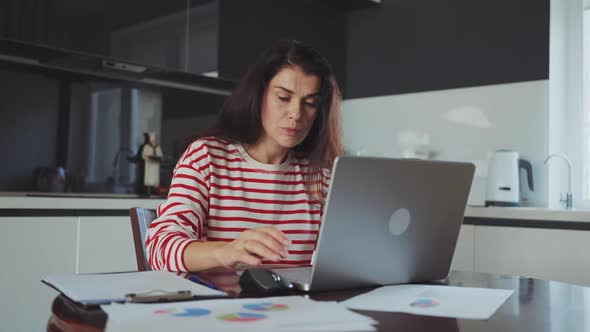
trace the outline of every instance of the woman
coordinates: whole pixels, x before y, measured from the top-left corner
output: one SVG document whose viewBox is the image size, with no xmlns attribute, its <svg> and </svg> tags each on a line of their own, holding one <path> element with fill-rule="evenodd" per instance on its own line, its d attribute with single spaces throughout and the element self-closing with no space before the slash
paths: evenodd
<svg viewBox="0 0 590 332">
<path fill-rule="evenodd" d="M 340 92 L 331 68 L 325 59 L 311 47 L 296 41 L 281 41 L 262 54 L 258 61 L 251 67 L 222 107 L 218 122 L 204 137 L 193 142 L 184 153 L 175 168 L 167 201 L 158 208 L 158 219 L 153 221 L 148 230 L 146 241 L 150 264 L 154 270 L 197 271 L 218 267 L 234 268 L 242 265 L 281 264 L 302 265 L 309 264 L 317 239 L 322 211 L 333 161 L 343 151 L 340 134 Z"/>
</svg>

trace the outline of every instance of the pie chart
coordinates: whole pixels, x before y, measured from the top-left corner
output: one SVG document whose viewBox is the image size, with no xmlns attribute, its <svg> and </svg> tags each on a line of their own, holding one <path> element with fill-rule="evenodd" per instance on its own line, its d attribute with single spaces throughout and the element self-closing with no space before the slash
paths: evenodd
<svg viewBox="0 0 590 332">
<path fill-rule="evenodd" d="M 267 302 L 263 303 L 247 304 L 243 306 L 245 309 L 257 311 L 283 311 L 288 309 L 289 307 L 286 305 L 282 304 L 278 304 Z"/>
<path fill-rule="evenodd" d="M 427 298 L 419 298 L 410 303 L 410 306 L 414 307 L 423 308 L 430 308 L 438 306 L 440 303 L 437 301 L 433 299 Z"/>
<path fill-rule="evenodd" d="M 174 314 L 174 316 L 181 317 L 191 317 L 207 315 L 211 312 L 210 310 L 198 308 L 185 308 L 183 312 L 179 312 Z"/>
<path fill-rule="evenodd" d="M 159 314 L 157 315 L 166 314 L 178 317 L 191 317 L 202 316 L 207 315 L 211 313 L 211 311 L 207 309 L 197 308 L 185 308 L 180 311 L 174 308 L 170 309 L 162 309 L 154 311 L 154 314 Z"/>
<path fill-rule="evenodd" d="M 267 318 L 267 316 L 266 315 L 255 313 L 239 312 L 237 313 L 227 314 L 220 316 L 218 316 L 218 319 L 229 322 L 252 322 Z"/>
</svg>

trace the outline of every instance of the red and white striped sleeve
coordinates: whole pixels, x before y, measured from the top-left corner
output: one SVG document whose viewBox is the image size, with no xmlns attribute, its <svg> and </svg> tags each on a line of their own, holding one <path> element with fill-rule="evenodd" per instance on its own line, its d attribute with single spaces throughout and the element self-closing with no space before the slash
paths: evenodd
<svg viewBox="0 0 590 332">
<path fill-rule="evenodd" d="M 153 270 L 188 271 L 183 258 L 185 249 L 192 241 L 203 241 L 203 228 L 208 215 L 209 189 L 209 177 L 205 175 L 208 171 L 206 167 L 197 168 L 197 164 L 206 164 L 210 161 L 206 147 L 202 142 L 196 141 L 185 152 L 175 167 L 167 200 L 158 207 L 158 218 L 151 223 L 147 231 L 146 246 L 149 264 Z"/>
</svg>

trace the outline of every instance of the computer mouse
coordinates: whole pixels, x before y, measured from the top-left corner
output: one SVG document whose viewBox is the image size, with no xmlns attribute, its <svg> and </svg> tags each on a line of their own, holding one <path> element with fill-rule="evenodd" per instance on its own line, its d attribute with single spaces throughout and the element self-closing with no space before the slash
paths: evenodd
<svg viewBox="0 0 590 332">
<path fill-rule="evenodd" d="M 294 288 L 291 282 L 272 271 L 264 268 L 251 268 L 244 271 L 240 277 L 238 282 L 242 290 L 242 294 L 258 296 L 273 296 L 286 294 Z"/>
</svg>

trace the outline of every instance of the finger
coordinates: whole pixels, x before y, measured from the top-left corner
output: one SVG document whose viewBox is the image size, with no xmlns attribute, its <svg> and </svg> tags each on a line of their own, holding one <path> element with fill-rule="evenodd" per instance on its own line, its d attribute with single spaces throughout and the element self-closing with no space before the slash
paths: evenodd
<svg viewBox="0 0 590 332">
<path fill-rule="evenodd" d="M 270 235 L 277 241 L 282 244 L 286 246 L 291 244 L 291 242 L 285 234 L 281 231 L 273 227 L 262 227 L 257 229 L 255 229 L 264 232 Z"/>
<path fill-rule="evenodd" d="M 272 227 L 265 227 L 258 230 L 265 233 L 271 236 L 276 243 L 277 241 L 280 248 L 273 246 L 272 249 L 278 252 L 283 258 L 287 258 L 289 254 L 287 250 L 287 246 L 291 244 L 291 242 L 284 233 L 277 229 Z M 266 241 L 265 244 L 270 245 Z"/>
<path fill-rule="evenodd" d="M 270 250 L 276 255 L 281 256 L 286 258 L 288 256 L 288 252 L 286 251 L 285 246 L 276 240 L 273 236 L 266 232 L 261 229 L 256 229 L 250 236 L 252 240 L 246 242 L 248 243 L 252 242 L 256 242 L 260 243 Z"/>
<path fill-rule="evenodd" d="M 243 251 L 238 258 L 239 262 L 245 263 L 245 264 L 253 266 L 257 266 L 261 264 L 262 263 L 261 259 L 256 257 L 250 253 L 246 251 Z"/>
<path fill-rule="evenodd" d="M 267 246 L 263 243 L 256 240 L 249 240 L 244 247 L 247 252 L 254 254 L 264 259 L 275 261 L 280 260 L 280 252 L 276 252 Z"/>
</svg>

